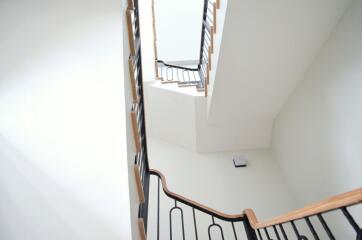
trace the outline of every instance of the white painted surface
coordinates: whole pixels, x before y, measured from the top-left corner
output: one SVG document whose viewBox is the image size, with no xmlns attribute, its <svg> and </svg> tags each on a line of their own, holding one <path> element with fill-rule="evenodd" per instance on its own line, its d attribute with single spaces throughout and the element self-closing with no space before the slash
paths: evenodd
<svg viewBox="0 0 362 240">
<path fill-rule="evenodd" d="M 212 93 L 212 98 L 209 107 L 209 119 L 211 123 L 226 125 L 225 121 L 232 119 L 250 124 L 254 124 L 256 120 L 267 125 L 260 124 L 259 128 L 266 128 L 271 124 L 292 91 L 307 69 L 351 0 L 318 0 L 314 1 L 284 0 L 273 1 L 229 0 L 228 3 L 217 71 Z M 262 148 L 269 147 L 271 134 L 253 147 Z M 252 135 L 244 135 L 245 140 Z"/>
<path fill-rule="evenodd" d="M 268 146 L 272 130 L 272 122 L 270 119 L 250 118 L 239 120 L 231 118 L 232 113 L 231 112 L 235 110 L 235 106 L 228 106 L 228 115 L 222 116 L 225 120 L 222 122 L 212 122 L 207 117 L 207 108 L 206 104 L 207 99 L 203 98 L 195 98 L 196 126 L 196 146 L 198 152 L 205 152 L 232 151 L 240 149 L 252 149 L 261 148 L 267 149 L 266 146 Z"/>
<path fill-rule="evenodd" d="M 208 92 L 208 96 L 207 101 L 208 99 L 208 104 L 206 105 L 210 106 L 213 92 L 214 83 L 216 76 L 217 70 L 219 63 L 219 59 L 222 40 L 224 34 L 223 33 L 226 15 L 228 10 L 228 0 L 220 0 L 220 8 L 217 9 L 216 21 L 216 25 L 217 27 L 216 32 L 214 35 L 214 51 L 211 56 L 211 64 L 212 62 L 209 78 Z M 207 107 L 208 111 L 209 111 L 210 107 Z"/>
<path fill-rule="evenodd" d="M 362 186 L 362 177 L 361 173 L 362 165 L 362 113 L 361 109 L 362 97 L 362 31 L 361 27 L 362 17 L 362 1 L 356 0 L 351 6 L 342 20 L 334 31 L 307 73 L 278 116 L 276 121 L 273 142 L 276 157 L 300 206 L 315 201 Z M 357 219 L 362 223 L 362 215 L 360 211 Z M 337 222 L 337 226 L 345 226 L 346 222 Z M 347 238 L 345 234 L 343 239 L 353 239 L 352 237 Z M 338 233 L 342 235 L 347 233 Z"/>
<path fill-rule="evenodd" d="M 170 61 L 192 60 L 199 59 L 201 36 L 202 19 L 203 9 L 203 0 L 155 0 L 155 8 L 158 54 L 159 60 Z"/>
<path fill-rule="evenodd" d="M 265 220 L 276 215 L 292 210 L 295 206 L 286 183 L 282 178 L 277 165 L 269 151 L 222 152 L 210 154 L 199 154 L 157 139 L 149 138 L 148 143 L 150 163 L 151 167 L 161 171 L 167 179 L 169 190 L 220 211 L 231 214 L 238 214 L 247 208 L 253 208 L 260 220 Z M 156 229 L 155 225 L 157 206 L 157 182 L 152 182 L 151 189 L 149 239 L 155 239 Z M 161 195 L 161 239 L 168 239 L 168 211 L 174 204 L 171 200 Z M 207 239 L 207 227 L 211 222 L 211 218 L 197 211 L 197 217 L 199 233 L 199 239 Z M 240 153 L 245 154 L 250 162 L 247 168 L 234 168 L 232 160 L 233 156 Z M 191 236 L 193 232 L 192 212 L 187 207 L 184 208 L 186 232 L 187 236 Z M 232 234 L 231 224 L 227 224 L 225 234 Z M 193 236 L 186 239 L 194 239 Z M 224 239 L 234 239 L 230 237 Z"/>
<path fill-rule="evenodd" d="M 145 84 L 145 91 L 146 113 L 148 135 L 154 137 L 173 143 L 193 151 L 202 152 L 212 152 L 237 150 L 242 146 L 247 149 L 253 149 L 262 142 L 265 146 L 269 145 L 269 139 L 272 129 L 272 121 L 263 119 L 249 119 L 242 121 L 238 121 L 231 119 L 222 123 L 212 123 L 207 118 L 207 112 L 206 99 L 203 94 L 196 91 L 194 87 L 188 88 L 180 88 L 175 84 L 162 84 L 158 81 Z M 233 107 L 228 109 L 232 111 Z"/>
<path fill-rule="evenodd" d="M 195 101 L 195 97 L 176 91 L 170 89 L 171 86 L 163 86 L 156 82 L 157 83 L 152 83 L 144 84 L 145 88 L 144 95 L 145 93 L 145 101 L 146 121 L 147 133 L 149 137 L 155 136 L 161 139 L 172 142 L 178 145 L 189 149 L 196 150 L 196 140 Z"/>
<path fill-rule="evenodd" d="M 142 72 L 144 82 L 149 81 L 155 81 L 155 67 L 154 60 L 155 62 L 154 42 L 153 25 L 152 27 L 153 22 L 152 13 L 152 0 L 139 0 L 138 3 L 139 3 L 140 23 L 141 44 L 142 56 Z"/>
<path fill-rule="evenodd" d="M 124 93 L 122 49 L 122 28 L 119 1 L 36 1 L 1 1 L 0 6 L 0 192 L 0 239 L 9 240 L 39 240 L 52 239 L 67 240 L 131 239 L 129 191 L 126 152 Z"/>
</svg>

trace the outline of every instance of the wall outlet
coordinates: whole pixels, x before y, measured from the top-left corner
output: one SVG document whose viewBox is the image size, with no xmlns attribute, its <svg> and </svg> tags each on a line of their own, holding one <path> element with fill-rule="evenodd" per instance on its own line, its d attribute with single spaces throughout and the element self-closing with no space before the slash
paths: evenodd
<svg viewBox="0 0 362 240">
<path fill-rule="evenodd" d="M 242 167 L 246 167 L 248 163 L 248 162 L 245 156 L 241 155 L 237 155 L 239 156 L 234 156 L 233 159 L 234 166 L 237 168 Z"/>
</svg>

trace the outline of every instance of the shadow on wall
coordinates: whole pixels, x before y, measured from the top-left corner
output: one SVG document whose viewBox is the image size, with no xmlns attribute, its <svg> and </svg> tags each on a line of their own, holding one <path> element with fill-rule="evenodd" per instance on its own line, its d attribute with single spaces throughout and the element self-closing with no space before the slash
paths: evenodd
<svg viewBox="0 0 362 240">
<path fill-rule="evenodd" d="M 48 239 L 66 239 L 70 240 L 91 239 L 119 239 L 118 235 L 102 223 L 92 209 L 86 208 L 79 202 L 75 198 L 72 194 L 61 186 L 26 157 L 13 146 L 1 135 L 0 136 L 0 222 L 0 239 L 12 240 L 19 239 L 35 240 Z M 88 235 L 84 228 L 90 229 Z"/>
</svg>

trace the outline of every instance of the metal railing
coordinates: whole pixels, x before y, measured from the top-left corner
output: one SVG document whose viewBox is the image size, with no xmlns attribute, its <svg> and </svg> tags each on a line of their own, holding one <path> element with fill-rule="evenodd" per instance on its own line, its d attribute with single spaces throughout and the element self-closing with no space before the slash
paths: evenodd
<svg viewBox="0 0 362 240">
<path fill-rule="evenodd" d="M 147 232 L 150 197 L 150 186 L 151 176 L 157 178 L 157 239 L 160 240 L 160 202 L 161 186 L 164 194 L 173 201 L 173 206 L 168 210 L 169 226 L 169 240 L 173 239 L 173 213 L 180 212 L 181 222 L 182 240 L 186 239 L 185 223 L 192 221 L 188 226 L 193 226 L 192 239 L 213 239 L 213 233 L 218 232 L 219 238 L 224 239 L 241 239 L 241 230 L 245 236 L 244 239 L 253 240 L 286 240 L 290 239 L 303 240 L 336 239 L 335 229 L 326 216 L 331 213 L 341 212 L 340 216 L 355 233 L 355 239 L 362 240 L 362 229 L 350 212 L 350 207 L 362 203 L 362 189 L 343 194 L 321 202 L 276 218 L 266 222 L 259 222 L 252 210 L 246 210 L 240 215 L 228 215 L 217 211 L 172 192 L 167 187 L 165 178 L 160 172 L 150 169 L 148 160 L 146 135 L 145 116 L 142 76 L 141 47 L 139 24 L 138 0 L 128 0 L 128 8 L 126 13 L 130 47 L 129 68 L 132 96 L 131 116 L 135 147 L 136 151 L 134 163 L 134 171 L 139 199 L 139 209 L 138 214 L 141 239 L 146 240 Z M 201 78 L 183 77 L 178 80 L 185 84 L 195 81 L 207 85 L 208 72 L 210 68 L 210 57 L 204 54 L 206 49 L 211 52 L 212 42 L 206 39 L 207 32 L 213 33 L 213 29 L 207 21 L 211 21 L 205 17 L 203 27 L 202 47 L 200 63 L 197 68 L 188 68 L 167 64 L 161 61 L 156 62 L 166 68 L 166 75 L 177 76 L 177 71 L 182 72 L 182 76 L 189 76 L 189 72 L 199 72 Z M 201 214 L 209 219 L 208 225 L 202 227 L 197 217 Z M 192 219 L 187 219 L 184 215 L 185 208 L 192 211 Z M 211 2 L 207 0 L 204 11 L 209 12 L 208 4 Z M 201 238 L 199 234 L 207 232 L 207 237 Z M 225 222 L 229 227 L 225 231 Z"/>
<path fill-rule="evenodd" d="M 304 223 L 312 236 L 312 239 L 318 240 L 321 239 L 328 239 L 333 240 L 337 239 L 333 230 L 329 225 L 329 224 L 325 217 L 329 212 L 335 212 L 339 211 L 344 214 L 345 219 L 350 225 L 351 228 L 355 231 L 356 239 L 358 240 L 362 240 L 362 230 L 352 216 L 348 209 L 348 206 L 343 206 L 341 208 L 326 212 L 321 212 L 315 215 L 308 216 L 295 220 L 287 221 L 279 224 L 275 224 L 267 227 L 258 228 L 257 231 L 259 240 L 267 239 L 266 240 L 276 239 L 280 240 L 283 239 L 288 240 L 286 239 L 308 240 L 305 231 L 306 227 L 301 227 Z M 294 231 L 287 234 L 285 227 L 289 224 Z M 315 227 L 321 225 L 322 229 Z M 274 235 L 272 239 L 272 234 Z"/>
<path fill-rule="evenodd" d="M 343 225 L 342 230 L 345 232 L 349 231 L 355 234 L 355 239 L 362 240 L 362 229 L 352 215 L 350 209 L 362 202 L 362 188 L 353 191 L 338 195 L 320 202 L 278 217 L 266 222 L 257 222 L 255 215 L 249 210 L 249 215 L 252 220 L 251 223 L 256 230 L 259 240 L 284 239 L 291 239 L 304 240 L 313 239 L 317 240 L 322 239 L 328 239 L 333 240 L 337 239 L 337 232 L 336 225 Z M 286 227 L 292 230 L 290 231 L 285 231 Z"/>
<path fill-rule="evenodd" d="M 156 76 L 160 79 L 162 83 L 178 83 L 180 87 L 183 86 L 196 86 L 198 91 L 205 91 L 205 96 L 207 96 L 207 88 L 209 81 L 209 75 L 211 68 L 211 55 L 214 50 L 214 35 L 216 32 L 216 23 L 217 9 L 219 8 L 220 4 L 219 0 L 212 1 L 210 0 L 204 0 L 202 25 L 201 32 L 201 38 L 199 62 L 195 68 L 191 68 L 180 65 L 169 64 L 164 61 L 157 59 L 157 52 L 156 41 L 155 44 L 155 48 Z M 153 10 L 153 15 L 154 21 L 153 26 L 155 27 L 154 8 Z M 153 34 L 156 34 L 155 29 Z"/>
<path fill-rule="evenodd" d="M 150 222 L 156 222 L 157 234 L 154 234 L 151 239 L 168 239 L 172 240 L 173 236 L 178 234 L 181 239 L 212 239 L 225 239 L 272 240 L 318 240 L 328 239 L 333 240 L 337 239 L 344 240 L 348 238 L 337 238 L 335 233 L 336 221 L 342 222 L 344 232 L 353 231 L 356 236 L 352 239 L 362 240 L 362 230 L 349 209 L 362 202 L 362 189 L 358 189 L 326 200 L 289 213 L 266 222 L 258 222 L 253 211 L 249 209 L 238 215 L 230 215 L 222 213 L 172 192 L 168 189 L 165 177 L 159 171 L 151 169 L 151 191 L 153 202 L 156 198 L 157 203 L 150 203 L 152 207 L 156 207 L 157 214 L 154 214 L 157 219 L 151 219 Z M 173 224 L 175 221 L 174 216 L 176 212 L 179 212 L 179 224 L 181 221 L 181 229 L 174 231 Z M 165 237 L 167 234 L 160 234 L 160 225 L 168 225 L 162 229 L 167 232 L 170 237 Z M 185 215 L 184 211 L 192 211 L 192 214 Z M 163 212 L 163 221 L 160 221 L 161 217 L 159 212 Z M 156 176 L 156 182 L 152 179 Z M 203 238 L 199 237 L 203 232 Z M 173 204 L 169 204 L 172 200 Z M 161 207 L 164 211 L 160 211 Z M 205 226 L 205 218 L 207 223 Z M 213 229 L 218 231 L 210 231 Z"/>
<path fill-rule="evenodd" d="M 228 239 L 232 236 L 232 239 L 241 239 L 244 235 L 246 239 L 256 239 L 256 235 L 250 224 L 248 219 L 244 214 L 236 215 L 227 215 L 212 209 L 186 198 L 172 192 L 167 187 L 165 177 L 158 170 L 150 170 L 151 178 L 155 177 L 157 182 L 157 190 L 152 192 L 157 195 L 156 212 L 157 220 L 152 219 L 156 224 L 157 230 L 155 236 L 153 236 L 149 239 L 168 239 L 172 240 L 177 233 L 181 239 L 204 239 L 207 235 L 209 240 L 215 237 L 220 237 L 217 239 Z M 181 226 L 177 230 L 173 227 L 176 220 L 174 218 L 177 212 L 179 212 Z M 162 194 L 164 198 L 165 196 L 173 202 L 171 207 L 160 200 Z M 161 221 L 161 208 L 163 208 L 163 213 L 167 212 L 168 216 L 167 217 L 168 221 Z M 167 234 L 162 234 L 160 228 L 161 224 L 168 225 L 162 229 L 167 229 Z M 186 216 L 185 211 L 193 213 Z M 186 224 L 189 228 L 185 228 Z M 207 223 L 205 225 L 205 219 Z"/>
<path fill-rule="evenodd" d="M 199 73 L 198 65 L 194 67 L 177 65 L 171 64 L 166 63 L 160 60 L 157 61 L 157 62 L 159 70 L 159 75 L 164 83 L 177 83 L 179 87 L 194 86 L 196 86 L 199 91 L 203 91 L 203 86 L 200 85 L 201 79 Z"/>
<path fill-rule="evenodd" d="M 133 102 L 131 108 L 131 116 L 134 140 L 136 151 L 134 163 L 134 171 L 138 192 L 140 202 L 139 206 L 138 217 L 141 222 L 140 227 L 142 227 L 144 233 L 140 235 L 145 237 L 145 232 L 147 232 L 148 213 L 149 191 L 149 182 L 150 178 L 148 158 L 147 152 L 146 131 L 144 113 L 144 97 L 143 90 L 141 46 L 138 0 L 128 0 L 128 7 L 126 11 L 130 51 L 129 62 L 129 71 L 131 84 L 131 88 Z"/>
</svg>

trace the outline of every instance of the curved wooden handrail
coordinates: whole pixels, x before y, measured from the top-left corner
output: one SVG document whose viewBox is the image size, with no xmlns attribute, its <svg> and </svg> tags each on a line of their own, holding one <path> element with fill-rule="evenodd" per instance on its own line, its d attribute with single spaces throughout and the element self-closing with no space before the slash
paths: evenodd
<svg viewBox="0 0 362 240">
<path fill-rule="evenodd" d="M 166 195 L 174 199 L 199 210 L 206 213 L 227 221 L 240 221 L 247 217 L 253 229 L 258 229 L 272 226 L 278 224 L 284 223 L 296 220 L 341 208 L 341 207 L 354 205 L 362 202 L 362 188 L 358 189 L 332 197 L 320 202 L 309 205 L 305 207 L 271 219 L 267 221 L 263 222 L 259 222 L 256 216 L 254 211 L 251 209 L 246 209 L 240 214 L 233 215 L 231 214 L 226 214 L 184 197 L 178 194 L 174 193 L 168 189 L 166 179 L 164 175 L 158 170 L 151 169 L 150 174 L 158 176 L 161 180 L 162 187 Z"/>
<path fill-rule="evenodd" d="M 172 192 L 168 189 L 166 179 L 164 175 L 159 171 L 158 170 L 150 169 L 150 174 L 157 175 L 161 180 L 162 187 L 164 191 L 167 196 L 197 209 L 201 211 L 227 221 L 239 221 L 243 220 L 244 216 L 244 214 L 231 215 L 223 213 L 213 209 L 189 199 L 182 196 L 178 194 Z"/>
</svg>

